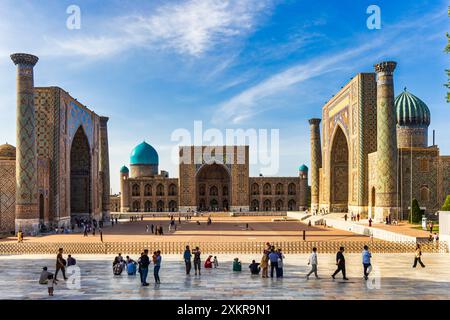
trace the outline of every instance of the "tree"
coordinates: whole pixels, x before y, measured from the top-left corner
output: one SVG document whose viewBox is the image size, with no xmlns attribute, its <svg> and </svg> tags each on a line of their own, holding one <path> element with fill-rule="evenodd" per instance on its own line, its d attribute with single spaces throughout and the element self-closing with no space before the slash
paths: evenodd
<svg viewBox="0 0 450 320">
<path fill-rule="evenodd" d="M 412 204 L 412 216 L 411 221 L 412 219 L 412 223 L 420 223 L 422 218 L 422 214 L 423 214 L 422 210 L 421 210 L 417 199 L 413 199 Z"/>
<path fill-rule="evenodd" d="M 446 199 L 441 209 L 443 211 L 450 211 L 450 196 L 449 194 L 446 198 Z"/>
</svg>

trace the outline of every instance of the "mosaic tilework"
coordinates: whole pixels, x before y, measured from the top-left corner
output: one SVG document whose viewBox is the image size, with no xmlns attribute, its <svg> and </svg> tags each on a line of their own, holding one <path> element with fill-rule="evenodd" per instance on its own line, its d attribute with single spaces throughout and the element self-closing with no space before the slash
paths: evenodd
<svg viewBox="0 0 450 320">
<path fill-rule="evenodd" d="M 39 276 L 41 266 L 46 265 L 54 272 L 55 257 L 46 256 L 42 257 L 32 256 L 27 257 L 7 256 L 0 257 L 3 270 L 0 274 L 0 299 L 85 300 L 110 299 L 175 299 L 179 300 L 196 299 L 283 299 L 288 300 L 297 299 L 312 300 L 335 299 L 357 300 L 362 299 L 392 299 L 423 300 L 450 299 L 450 254 L 425 254 L 423 258 L 426 268 L 412 269 L 412 254 L 374 255 L 372 262 L 374 268 L 368 283 L 362 279 L 362 267 L 360 254 L 346 254 L 347 274 L 350 280 L 344 283 L 339 274 L 334 281 L 330 277 L 335 268 L 334 260 L 336 256 L 329 254 L 323 255 L 319 254 L 318 274 L 322 279 L 318 280 L 311 278 L 307 281 L 304 276 L 309 270 L 307 263 L 308 255 L 287 255 L 285 261 L 284 279 L 264 279 L 250 275 L 247 267 L 252 259 L 259 259 L 259 256 L 243 255 L 238 256 L 243 264 L 243 272 L 231 272 L 232 259 L 236 256 L 228 255 L 218 255 L 219 269 L 202 270 L 202 277 L 186 276 L 181 256 L 163 256 L 162 265 L 160 273 L 161 285 L 153 285 L 152 271 L 148 273 L 150 286 L 144 288 L 139 285 L 139 276 L 113 276 L 111 268 L 113 256 L 76 256 L 78 265 L 81 269 L 81 288 L 77 290 L 69 290 L 61 280 L 56 287 L 54 297 L 48 297 L 46 286 L 38 284 L 37 280 Z"/>
</svg>

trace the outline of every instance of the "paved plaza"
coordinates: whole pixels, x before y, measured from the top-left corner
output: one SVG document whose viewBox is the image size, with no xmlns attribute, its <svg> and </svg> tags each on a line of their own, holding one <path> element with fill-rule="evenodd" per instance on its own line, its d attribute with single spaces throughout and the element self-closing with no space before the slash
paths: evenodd
<svg viewBox="0 0 450 320">
<path fill-rule="evenodd" d="M 335 268 L 333 255 L 329 254 L 319 256 L 319 280 L 312 278 L 306 280 L 305 275 L 309 268 L 307 264 L 308 255 L 287 255 L 285 261 L 285 277 L 281 279 L 264 279 L 249 275 L 248 265 L 253 258 L 259 260 L 260 256 L 248 255 L 239 256 L 244 265 L 241 273 L 231 272 L 231 266 L 234 255 L 218 255 L 219 269 L 202 270 L 201 277 L 184 275 L 184 266 L 181 256 L 164 256 L 160 274 L 162 283 L 156 287 L 153 283 L 152 272 L 149 272 L 150 287 L 140 287 L 139 276 L 129 276 L 125 274 L 112 276 L 112 261 L 115 256 L 95 255 L 76 256 L 81 273 L 81 288 L 69 290 L 63 280 L 56 286 L 54 297 L 47 297 L 47 286 L 37 284 L 42 265 L 49 266 L 50 271 L 54 272 L 55 256 L 0 256 L 0 281 L 2 285 L 0 291 L 0 299 L 50 299 L 54 300 L 87 299 L 208 299 L 308 299 L 316 300 L 325 299 L 394 299 L 423 300 L 450 299 L 450 254 L 424 254 L 423 258 L 426 268 L 412 269 L 413 254 L 374 254 L 373 263 L 374 269 L 368 282 L 362 280 L 362 266 L 359 254 L 347 254 L 347 275 L 351 279 L 344 282 L 339 274 L 334 281 L 330 276 Z M 204 252 L 203 260 L 208 254 Z"/>
<path fill-rule="evenodd" d="M 157 241 L 194 241 L 207 242 L 252 241 L 278 241 L 282 239 L 286 241 L 294 241 L 302 239 L 303 230 L 306 230 L 307 241 L 335 241 L 368 240 L 367 236 L 359 235 L 346 231 L 320 226 L 310 226 L 298 221 L 271 221 L 284 219 L 280 217 L 212 217 L 212 224 L 207 226 L 207 216 L 202 217 L 194 217 L 188 222 L 182 218 L 180 225 L 177 218 L 177 230 L 168 231 L 169 218 L 146 218 L 142 221 L 131 222 L 127 219 L 122 219 L 118 225 L 105 227 L 103 231 L 103 241 L 108 242 L 134 242 Z M 36 237 L 26 237 L 24 241 L 43 242 L 100 242 L 100 237 L 97 229 L 96 235 L 89 234 L 86 238 L 81 231 L 74 234 L 54 234 Z M 146 233 L 146 226 L 151 224 L 163 226 L 164 232 L 163 236 L 152 235 L 150 231 Z M 3 241 L 16 241 L 16 237 L 3 238 Z"/>
</svg>

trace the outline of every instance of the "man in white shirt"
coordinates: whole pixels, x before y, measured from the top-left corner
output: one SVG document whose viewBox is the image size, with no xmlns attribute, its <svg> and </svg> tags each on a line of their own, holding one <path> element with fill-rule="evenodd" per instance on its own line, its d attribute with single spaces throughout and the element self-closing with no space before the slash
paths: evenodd
<svg viewBox="0 0 450 320">
<path fill-rule="evenodd" d="M 315 247 L 311 250 L 313 251 L 310 256 L 308 263 L 308 265 L 311 265 L 311 271 L 307 274 L 306 278 L 309 279 L 309 277 L 313 272 L 315 275 L 316 279 L 319 279 L 317 272 L 318 259 L 317 258 L 317 248 Z"/>
</svg>

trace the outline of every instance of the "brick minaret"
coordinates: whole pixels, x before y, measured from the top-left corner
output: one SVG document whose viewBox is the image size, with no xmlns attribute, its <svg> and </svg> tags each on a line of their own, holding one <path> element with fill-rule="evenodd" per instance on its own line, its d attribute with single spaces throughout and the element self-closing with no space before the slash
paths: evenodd
<svg viewBox="0 0 450 320">
<path fill-rule="evenodd" d="M 309 120 L 310 128 L 311 154 L 311 161 L 310 165 L 311 175 L 311 211 L 318 210 L 319 206 L 319 170 L 322 164 L 321 146 L 320 133 L 320 125 L 321 119 L 314 118 Z"/>
<path fill-rule="evenodd" d="M 375 70 L 377 74 L 377 181 L 375 211 L 375 221 L 383 221 L 385 217 L 396 212 L 397 206 L 397 148 L 396 125 L 396 112 L 394 102 L 394 92 L 393 73 L 396 67 L 396 62 L 389 61 L 380 63 L 375 65 Z"/>
<path fill-rule="evenodd" d="M 110 217 L 110 180 L 109 159 L 108 142 L 108 138 L 107 123 L 109 119 L 108 117 L 100 117 L 100 168 L 99 168 L 102 173 L 103 182 L 102 201 L 102 219 L 105 221 L 109 221 Z"/>
<path fill-rule="evenodd" d="M 36 135 L 36 126 L 34 96 L 34 80 L 33 69 L 38 61 L 38 57 L 32 55 L 20 53 L 11 54 L 11 59 L 17 67 L 17 100 L 16 147 L 16 201 L 15 226 L 16 232 L 20 229 L 26 234 L 34 233 L 39 231 L 39 220 L 37 178 L 37 158 Z"/>
</svg>

